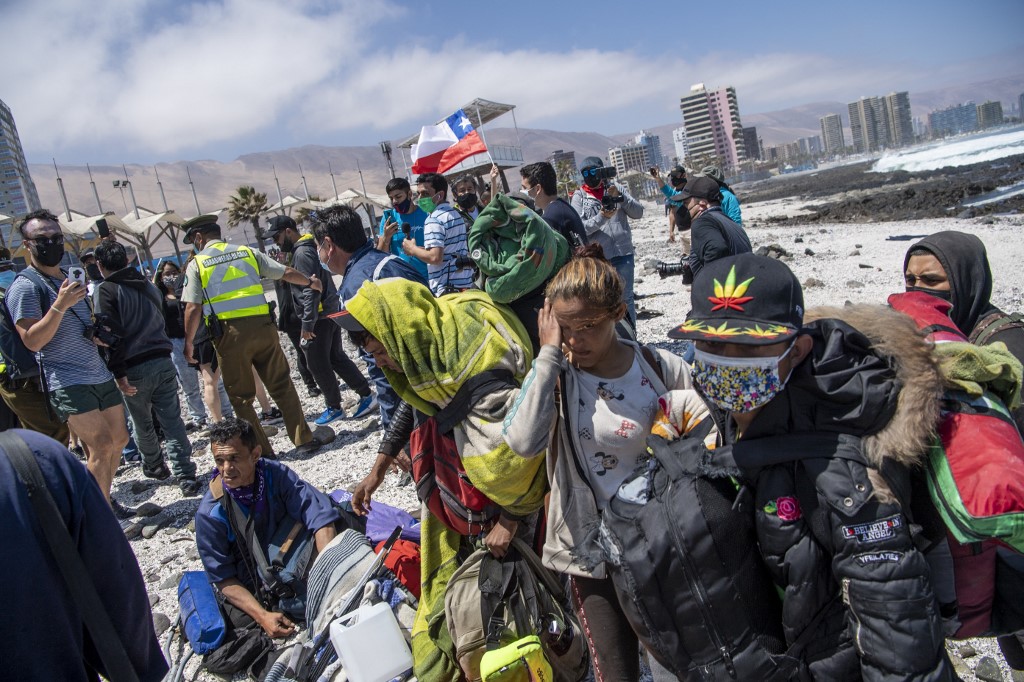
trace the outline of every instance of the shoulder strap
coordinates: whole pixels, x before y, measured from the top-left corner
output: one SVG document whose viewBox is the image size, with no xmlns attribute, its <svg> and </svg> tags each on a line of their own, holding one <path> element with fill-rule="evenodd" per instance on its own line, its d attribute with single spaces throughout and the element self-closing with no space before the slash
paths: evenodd
<svg viewBox="0 0 1024 682">
<path fill-rule="evenodd" d="M 252 577 L 256 583 L 257 592 L 263 592 L 263 586 L 272 589 L 279 582 L 275 574 L 271 569 L 268 559 L 261 546 L 256 535 L 253 514 L 246 517 L 242 512 L 240 507 L 231 499 L 230 495 L 224 494 L 220 501 L 227 513 L 226 515 L 236 537 L 236 541 L 245 557 L 252 557 L 256 565 L 256 570 Z"/>
<path fill-rule="evenodd" d="M 116 682 L 138 682 L 138 677 L 121 640 L 78 552 L 74 546 L 65 524 L 45 482 L 34 456 L 25 442 L 18 434 L 9 431 L 0 433 L 0 446 L 6 453 L 29 497 L 46 541 L 97 650 L 108 678 Z"/>
<path fill-rule="evenodd" d="M 658 377 L 667 389 L 668 387 L 665 378 L 663 369 L 660 360 L 654 352 L 650 348 L 645 345 L 641 344 L 640 347 L 643 357 L 655 372 Z"/>
<path fill-rule="evenodd" d="M 44 316 L 48 311 L 51 305 L 48 294 L 51 290 L 50 288 L 37 272 L 31 269 L 27 269 L 16 275 L 19 277 L 24 277 L 34 284 L 37 290 L 39 296 L 41 308 L 41 312 Z"/>
<path fill-rule="evenodd" d="M 505 370 L 492 369 L 481 373 L 467 380 L 458 390 L 456 394 L 448 405 L 433 416 L 440 434 L 448 433 L 469 414 L 474 404 L 486 394 L 507 386 L 516 385 L 511 371 Z"/>
<path fill-rule="evenodd" d="M 987 316 L 980 321 L 970 335 L 968 340 L 975 345 L 986 345 L 995 334 L 1008 328 L 1019 328 L 1024 327 L 1024 316 L 1020 313 L 1015 313 L 1008 315 L 1001 312 L 996 312 Z"/>
</svg>

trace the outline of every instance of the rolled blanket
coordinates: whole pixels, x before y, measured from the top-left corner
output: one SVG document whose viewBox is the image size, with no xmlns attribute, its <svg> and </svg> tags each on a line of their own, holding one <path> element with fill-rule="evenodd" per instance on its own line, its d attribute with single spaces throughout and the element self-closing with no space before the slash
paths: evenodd
<svg viewBox="0 0 1024 682">
<path fill-rule="evenodd" d="M 965 342 L 936 343 L 935 352 L 939 359 L 942 374 L 947 383 L 968 393 L 973 396 L 981 396 L 985 389 L 992 391 L 1013 411 L 1020 406 L 1021 396 L 1022 365 L 1007 349 L 1004 343 L 998 342 L 983 346 L 978 346 Z"/>
<path fill-rule="evenodd" d="M 549 278 L 569 259 L 569 246 L 564 237 L 552 228 L 534 211 L 503 194 L 497 194 L 482 211 L 471 227 L 467 235 L 468 248 L 481 273 L 485 275 L 484 290 L 498 303 L 510 303 L 537 288 Z"/>
</svg>

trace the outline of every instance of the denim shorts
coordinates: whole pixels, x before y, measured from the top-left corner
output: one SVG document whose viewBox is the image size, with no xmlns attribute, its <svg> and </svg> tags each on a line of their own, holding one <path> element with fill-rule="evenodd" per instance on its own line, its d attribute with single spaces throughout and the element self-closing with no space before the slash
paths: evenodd
<svg viewBox="0 0 1024 682">
<path fill-rule="evenodd" d="M 50 402 L 60 420 L 66 421 L 69 416 L 88 413 L 97 410 L 101 411 L 123 403 L 122 396 L 114 380 L 109 380 L 99 384 L 74 385 L 50 390 L 49 395 Z"/>
</svg>

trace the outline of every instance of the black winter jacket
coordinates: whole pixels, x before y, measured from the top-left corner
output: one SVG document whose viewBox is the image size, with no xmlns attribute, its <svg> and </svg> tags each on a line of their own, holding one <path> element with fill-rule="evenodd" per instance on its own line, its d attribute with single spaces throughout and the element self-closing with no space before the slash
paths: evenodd
<svg viewBox="0 0 1024 682">
<path fill-rule="evenodd" d="M 301 319 L 302 331 L 312 332 L 320 317 L 338 311 L 340 305 L 336 287 L 331 273 L 322 264 L 317 253 L 317 242 L 311 237 L 298 240 L 294 246 L 292 258 L 292 267 L 304 275 L 318 277 L 323 285 L 322 294 L 306 286 L 289 284 L 294 305 L 295 314 Z M 322 303 L 322 311 L 318 310 Z"/>
<path fill-rule="evenodd" d="M 844 309 L 809 311 L 805 331 L 814 341 L 813 353 L 794 369 L 783 392 L 763 408 L 739 441 L 732 442 L 730 425 L 720 424 L 726 446 L 714 451 L 713 462 L 735 463 L 753 493 L 760 552 L 784 596 L 783 627 L 790 645 L 821 612 L 803 657 L 814 680 L 951 680 L 953 671 L 945 654 L 940 615 L 924 557 L 915 547 L 911 523 L 902 510 L 909 508 L 909 467 L 919 464 L 937 419 L 942 384 L 929 348 L 909 318 L 879 306 L 855 306 Z"/>
<path fill-rule="evenodd" d="M 148 360 L 160 357 L 169 357 L 173 346 L 165 330 L 165 322 L 162 296 L 156 287 L 133 267 L 126 267 L 112 274 L 105 280 L 96 284 L 93 294 L 93 309 L 98 323 L 109 327 L 121 340 L 106 350 L 107 365 L 116 378 L 126 376 L 126 370 Z"/>
</svg>

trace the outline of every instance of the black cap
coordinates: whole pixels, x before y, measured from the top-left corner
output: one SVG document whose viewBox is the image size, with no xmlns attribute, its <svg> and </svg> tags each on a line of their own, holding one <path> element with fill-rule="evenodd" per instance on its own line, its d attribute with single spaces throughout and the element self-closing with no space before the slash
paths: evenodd
<svg viewBox="0 0 1024 682">
<path fill-rule="evenodd" d="M 182 224 L 181 229 L 185 231 L 185 235 L 183 239 L 183 243 L 191 245 L 195 234 L 209 231 L 219 229 L 218 221 L 217 215 L 208 214 L 204 214 L 191 219 Z"/>
<path fill-rule="evenodd" d="M 340 311 L 326 315 L 329 319 L 333 320 L 340 327 L 344 330 L 352 332 L 364 332 L 367 330 L 345 309 L 341 309 Z"/>
<path fill-rule="evenodd" d="M 594 156 L 590 156 L 583 159 L 580 164 L 580 169 L 581 171 L 588 168 L 603 167 L 604 164 L 601 158 Z"/>
<path fill-rule="evenodd" d="M 265 239 L 272 239 L 282 232 L 287 229 L 297 229 L 296 222 L 290 216 L 284 215 L 277 215 L 267 219 L 268 226 L 264 233 Z"/>
<path fill-rule="evenodd" d="M 802 326 L 804 310 L 802 288 L 796 277 L 785 264 L 773 258 L 746 253 L 717 260 L 705 266 L 696 276 L 691 289 L 691 309 L 684 323 L 668 333 L 669 338 L 732 343 L 747 345 L 768 345 L 778 343 L 794 337 Z"/>
<path fill-rule="evenodd" d="M 721 192 L 718 184 L 714 179 L 704 176 L 696 176 L 689 179 L 681 192 L 681 198 L 685 199 L 693 197 L 694 198 L 717 202 L 721 201 Z"/>
</svg>

